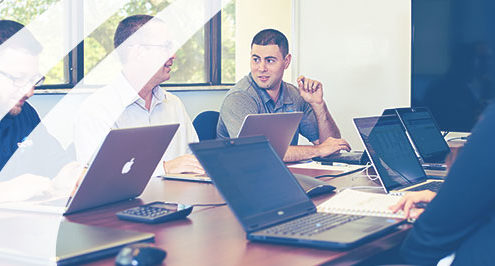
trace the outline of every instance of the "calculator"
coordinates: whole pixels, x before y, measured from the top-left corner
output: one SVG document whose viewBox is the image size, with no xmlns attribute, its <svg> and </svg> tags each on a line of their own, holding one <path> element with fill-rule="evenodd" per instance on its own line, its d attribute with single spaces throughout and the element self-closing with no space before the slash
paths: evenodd
<svg viewBox="0 0 495 266">
<path fill-rule="evenodd" d="M 188 216 L 191 212 L 194 206 L 174 203 L 161 202 L 158 201 L 147 204 L 120 211 L 115 214 L 119 219 L 124 220 L 136 222 L 149 223 L 158 223 L 184 218 Z"/>
</svg>

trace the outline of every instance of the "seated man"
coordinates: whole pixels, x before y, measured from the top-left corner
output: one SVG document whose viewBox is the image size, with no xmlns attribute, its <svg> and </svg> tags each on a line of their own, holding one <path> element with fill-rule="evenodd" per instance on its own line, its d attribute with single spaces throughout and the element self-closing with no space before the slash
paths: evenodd
<svg viewBox="0 0 495 266">
<path fill-rule="evenodd" d="M 44 77 L 37 72 L 37 58 L 42 49 L 40 44 L 31 36 L 30 43 L 19 43 L 11 45 L 0 53 L 0 84 L 2 88 L 2 105 L 12 105 L 10 99 L 16 98 L 12 92 L 15 91 L 20 91 L 27 88 L 29 90 L 19 99 L 14 100 L 18 102 L 13 106 L 9 106 L 10 109 L 6 115 L 2 114 L 2 118 L 0 122 L 1 149 L 0 158 L 0 171 L 18 148 L 23 145 L 27 137 L 40 122 L 40 118 L 35 110 L 26 100 L 34 94 L 34 86 L 43 84 Z M 0 45 L 2 44 L 25 26 L 17 22 L 8 20 L 0 20 Z"/>
<path fill-rule="evenodd" d="M 299 111 L 304 113 L 302 120 L 294 137 L 284 157 L 284 161 L 296 161 L 321 156 L 326 156 L 341 150 L 350 150 L 349 144 L 341 138 L 339 130 L 328 110 L 323 98 L 323 88 L 321 83 L 302 76 L 298 77 L 298 87 L 282 81 L 284 70 L 288 68 L 292 57 L 288 52 L 288 42 L 286 37 L 279 31 L 272 29 L 265 29 L 254 36 L 251 45 L 251 72 L 241 80 L 227 93 L 220 110 L 220 115 L 217 127 L 217 137 L 222 138 L 236 137 L 247 114 L 289 112 Z M 315 146 L 297 146 L 299 133 L 315 144 Z"/>
<path fill-rule="evenodd" d="M 487 108 L 474 128 L 471 135 L 453 164 L 438 194 L 429 191 L 413 192 L 407 193 L 397 205 L 390 207 L 396 211 L 402 208 L 410 216 L 415 217 L 421 214 L 410 231 L 402 246 L 401 252 L 407 263 L 418 265 L 435 265 L 443 258 L 442 265 L 470 265 L 491 265 L 495 260 L 495 255 L 493 245 L 493 237 L 495 233 L 495 195 L 493 191 L 495 180 L 492 176 L 495 170 L 492 158 L 495 147 L 495 141 L 492 135 L 495 129 L 495 104 L 491 104 Z M 409 210 L 418 202 L 430 202 L 423 213 Z"/>
<path fill-rule="evenodd" d="M 49 133 L 42 123 L 37 112 L 26 100 L 34 94 L 34 87 L 43 84 L 44 78 L 39 72 L 38 58 L 42 50 L 42 46 L 29 31 L 25 30 L 23 25 L 17 22 L 8 20 L 0 20 L 0 59 L 0 106 L 2 118 L 0 122 L 1 149 L 0 156 L 0 202 L 22 200 L 51 191 L 56 190 L 63 192 L 71 189 L 75 180 L 79 173 L 78 165 L 70 162 L 74 160 L 72 153 L 63 149 L 57 140 Z M 19 32 L 22 32 L 15 38 L 11 38 Z M 9 43 L 4 43 L 10 39 Z"/>
<path fill-rule="evenodd" d="M 182 103 L 178 97 L 163 90 L 159 85 L 170 78 L 170 72 L 175 56 L 170 51 L 170 40 L 163 22 L 159 21 L 148 15 L 135 15 L 126 18 L 119 23 L 114 36 L 114 45 L 119 54 L 123 69 L 114 82 L 99 90 L 88 98 L 79 112 L 75 127 L 75 144 L 78 160 L 82 164 L 88 163 L 111 128 L 124 128 L 179 123 L 179 128 L 163 157 L 163 164 L 158 166 L 154 174 L 190 172 L 204 174 L 202 167 L 188 149 L 188 143 L 198 141 L 196 133 Z"/>
</svg>

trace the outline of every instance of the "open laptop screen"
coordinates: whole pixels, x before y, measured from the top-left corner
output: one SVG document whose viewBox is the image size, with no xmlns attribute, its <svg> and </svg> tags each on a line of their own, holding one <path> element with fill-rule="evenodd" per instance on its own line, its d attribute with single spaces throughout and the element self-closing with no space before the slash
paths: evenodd
<svg viewBox="0 0 495 266">
<path fill-rule="evenodd" d="M 238 137 L 261 135 L 265 136 L 270 142 L 272 146 L 278 155 L 283 158 L 288 148 L 289 144 L 293 145 L 297 145 L 298 135 L 299 134 L 297 130 L 300 122 L 303 116 L 303 112 L 289 112 L 287 113 L 273 113 L 251 114 L 247 115 L 244 120 L 238 135 Z"/>
<path fill-rule="evenodd" d="M 254 224 L 271 223 L 278 219 L 286 219 L 294 214 L 294 206 L 314 208 L 314 206 L 296 180 L 263 136 L 255 136 L 236 139 L 212 141 L 189 144 L 192 150 L 236 215 L 243 225 L 248 228 Z M 296 208 L 298 212 L 302 208 Z M 277 214 L 281 211 L 283 215 Z"/>
<path fill-rule="evenodd" d="M 378 117 L 355 118 L 354 122 L 370 158 L 381 180 L 388 191 L 392 190 L 400 186 L 407 185 L 426 179 L 425 173 L 415 154 L 415 153 L 403 129 L 399 118 L 395 115 L 389 115 Z"/>
<path fill-rule="evenodd" d="M 450 151 L 448 146 L 435 123 L 429 111 L 425 108 L 398 108 L 397 111 L 408 132 L 411 139 L 424 161 L 433 163 L 438 162 L 443 162 Z"/>
</svg>

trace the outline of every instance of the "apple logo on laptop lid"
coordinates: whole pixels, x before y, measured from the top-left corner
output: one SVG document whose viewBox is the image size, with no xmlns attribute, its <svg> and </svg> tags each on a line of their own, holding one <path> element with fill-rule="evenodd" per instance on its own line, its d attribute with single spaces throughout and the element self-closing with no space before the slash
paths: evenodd
<svg viewBox="0 0 495 266">
<path fill-rule="evenodd" d="M 135 158 L 132 158 L 130 161 L 126 162 L 122 168 L 121 174 L 122 172 L 122 174 L 126 174 L 131 171 L 132 166 L 134 163 Z"/>
</svg>

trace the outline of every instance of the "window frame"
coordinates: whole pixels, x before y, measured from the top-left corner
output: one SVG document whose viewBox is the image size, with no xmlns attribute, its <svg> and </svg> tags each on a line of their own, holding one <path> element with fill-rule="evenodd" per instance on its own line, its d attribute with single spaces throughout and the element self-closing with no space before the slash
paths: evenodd
<svg viewBox="0 0 495 266">
<path fill-rule="evenodd" d="M 172 83 L 160 84 L 161 87 L 183 87 L 179 90 L 198 90 L 198 87 L 203 87 L 208 86 L 217 87 L 213 90 L 218 90 L 218 86 L 227 86 L 234 85 L 234 83 L 222 83 L 221 76 L 222 71 L 221 66 L 221 53 L 222 49 L 221 30 L 221 10 L 207 22 L 204 27 L 205 35 L 204 42 L 205 56 L 205 64 L 206 82 L 202 83 Z M 64 76 L 68 83 L 60 84 L 48 84 L 36 87 L 35 90 L 71 89 L 84 78 L 84 39 L 64 58 Z"/>
</svg>

